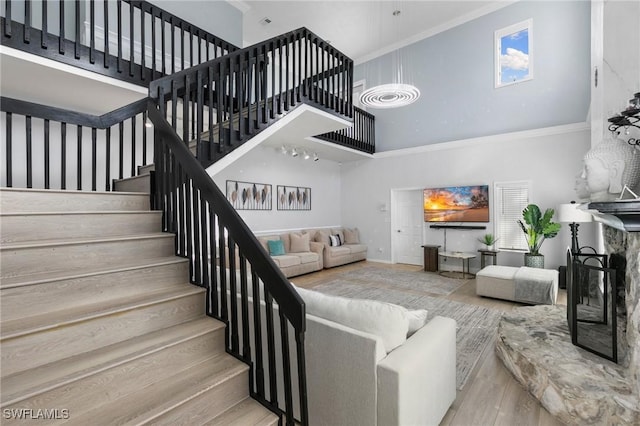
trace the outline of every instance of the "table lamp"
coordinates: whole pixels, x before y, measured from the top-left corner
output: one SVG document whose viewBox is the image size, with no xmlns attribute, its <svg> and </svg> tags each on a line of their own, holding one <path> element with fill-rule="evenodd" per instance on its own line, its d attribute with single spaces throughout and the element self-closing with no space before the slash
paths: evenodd
<svg viewBox="0 0 640 426">
<path fill-rule="evenodd" d="M 571 231 L 572 241 L 571 250 L 573 254 L 580 254 L 580 247 L 578 241 L 578 231 L 579 223 L 587 223 L 593 221 L 593 216 L 586 211 L 577 208 L 579 205 L 575 203 L 575 200 L 568 204 L 561 204 L 558 209 L 558 221 L 561 222 L 569 223 Z"/>
</svg>

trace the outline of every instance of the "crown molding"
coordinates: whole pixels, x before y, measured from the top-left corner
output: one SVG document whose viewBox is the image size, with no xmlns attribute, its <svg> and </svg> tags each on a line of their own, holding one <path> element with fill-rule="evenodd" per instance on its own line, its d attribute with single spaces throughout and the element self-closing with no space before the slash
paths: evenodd
<svg viewBox="0 0 640 426">
<path fill-rule="evenodd" d="M 372 155 L 375 159 L 419 154 L 421 153 L 471 147 L 476 147 L 481 144 L 497 144 L 515 140 L 519 140 L 571 133 L 583 131 L 590 131 L 590 123 L 586 122 L 576 123 L 522 131 L 492 135 L 453 141 L 432 144 L 415 147 L 380 152 Z"/>
<path fill-rule="evenodd" d="M 354 65 L 358 65 L 367 62 L 376 58 L 412 44 L 473 20 L 496 11 L 513 4 L 520 0 L 509 0 L 507 1 L 500 1 L 471 12 L 446 22 L 440 25 L 397 42 L 386 46 L 364 56 L 354 59 Z"/>
</svg>

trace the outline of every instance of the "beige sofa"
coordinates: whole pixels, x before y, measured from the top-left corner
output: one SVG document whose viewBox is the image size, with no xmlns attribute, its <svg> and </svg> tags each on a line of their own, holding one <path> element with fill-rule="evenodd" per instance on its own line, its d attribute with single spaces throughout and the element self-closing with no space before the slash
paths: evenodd
<svg viewBox="0 0 640 426">
<path fill-rule="evenodd" d="M 270 253 L 268 241 L 282 241 L 284 248 L 284 254 L 271 256 L 274 261 L 282 271 L 287 278 L 312 272 L 322 270 L 324 265 L 323 260 L 323 255 L 324 245 L 312 240 L 311 236 L 304 233 L 291 232 L 282 234 L 262 235 L 257 237 L 265 250 Z"/>
<path fill-rule="evenodd" d="M 357 228 L 335 228 L 331 229 L 323 228 L 322 229 L 308 230 L 305 232 L 314 234 L 314 241 L 324 244 L 324 268 L 330 268 L 367 259 L 367 245 L 360 243 L 359 232 Z M 342 244 L 338 246 L 331 246 L 330 235 L 339 235 L 341 240 Z"/>
<path fill-rule="evenodd" d="M 284 273 L 287 278 L 359 261 L 367 259 L 367 246 L 360 243 L 358 228 L 319 228 L 265 235 L 256 235 L 259 241 L 267 253 L 270 253 L 269 241 L 283 241 L 284 255 L 270 255 L 274 261 Z M 329 235 L 339 235 L 342 244 L 338 246 L 331 245 Z"/>
</svg>

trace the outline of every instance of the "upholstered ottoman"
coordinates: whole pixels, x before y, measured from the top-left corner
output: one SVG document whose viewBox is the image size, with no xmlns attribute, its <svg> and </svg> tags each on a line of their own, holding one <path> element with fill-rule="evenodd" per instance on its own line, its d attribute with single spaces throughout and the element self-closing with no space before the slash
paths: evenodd
<svg viewBox="0 0 640 426">
<path fill-rule="evenodd" d="M 484 268 L 476 274 L 476 291 L 477 295 L 531 304 L 548 304 L 552 305 L 556 303 L 558 288 L 558 271 L 537 268 L 490 265 Z"/>
</svg>

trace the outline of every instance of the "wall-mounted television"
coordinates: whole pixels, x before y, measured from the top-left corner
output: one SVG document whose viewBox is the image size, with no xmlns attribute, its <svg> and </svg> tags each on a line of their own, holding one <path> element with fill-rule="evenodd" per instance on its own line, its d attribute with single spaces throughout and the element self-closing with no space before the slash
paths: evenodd
<svg viewBox="0 0 640 426">
<path fill-rule="evenodd" d="M 489 222 L 489 190 L 488 185 L 477 185 L 475 186 L 458 186 L 435 188 L 428 188 L 423 190 L 424 197 L 424 222 Z"/>
</svg>

